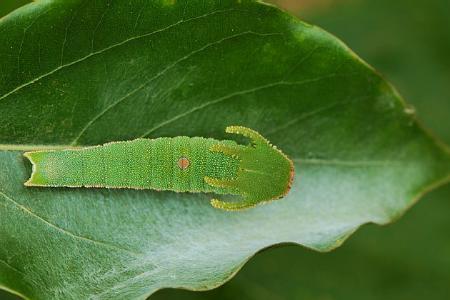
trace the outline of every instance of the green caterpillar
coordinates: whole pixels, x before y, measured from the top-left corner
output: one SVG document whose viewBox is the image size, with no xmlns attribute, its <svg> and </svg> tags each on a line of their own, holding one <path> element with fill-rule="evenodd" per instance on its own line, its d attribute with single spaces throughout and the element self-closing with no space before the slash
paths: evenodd
<svg viewBox="0 0 450 300">
<path fill-rule="evenodd" d="M 294 174 L 293 162 L 257 132 L 251 129 L 239 126 L 226 127 L 226 133 L 240 134 L 252 140 L 250 145 L 241 145 L 233 141 L 199 137 L 167 137 L 152 139 L 138 139 L 130 141 L 114 142 L 102 145 L 77 149 L 37 151 L 28 152 L 24 154 L 31 162 L 33 166 L 31 177 L 24 185 L 28 186 L 57 187 L 91 187 L 169 190 L 179 192 L 200 192 L 236 195 L 240 200 L 227 202 L 212 198 L 211 203 L 214 207 L 226 210 L 237 210 L 251 207 L 259 203 L 282 198 L 289 192 Z"/>
</svg>

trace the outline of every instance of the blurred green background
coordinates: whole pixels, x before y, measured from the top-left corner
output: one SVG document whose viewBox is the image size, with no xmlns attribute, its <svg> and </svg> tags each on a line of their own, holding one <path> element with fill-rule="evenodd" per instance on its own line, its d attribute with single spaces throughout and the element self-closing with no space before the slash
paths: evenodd
<svg viewBox="0 0 450 300">
<path fill-rule="evenodd" d="M 450 298 L 450 184 L 427 195 L 402 218 L 395 223 L 384 227 L 366 225 L 354 234 L 341 248 L 326 254 L 316 253 L 298 246 L 289 245 L 274 247 L 256 255 L 231 281 L 219 288 L 206 292 L 194 292 L 168 289 L 157 292 L 151 299 L 214 299 L 218 300 L 239 299 L 308 299 L 319 300 L 384 299 L 409 300 L 418 299 L 437 300 Z M 416 109 L 419 119 L 441 139 L 450 145 L 450 0 L 279 0 L 273 2 L 299 16 L 308 22 L 319 26 L 339 37 L 359 55 L 383 74 Z M 0 17 L 29 1 L 0 0 Z M 17 299 L 11 295 L 0 291 L 0 299 Z"/>
</svg>

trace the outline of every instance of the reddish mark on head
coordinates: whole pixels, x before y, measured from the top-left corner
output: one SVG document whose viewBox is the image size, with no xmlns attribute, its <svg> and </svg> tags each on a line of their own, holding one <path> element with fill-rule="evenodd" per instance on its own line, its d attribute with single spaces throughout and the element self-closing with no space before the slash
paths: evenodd
<svg viewBox="0 0 450 300">
<path fill-rule="evenodd" d="M 185 157 L 181 157 L 178 161 L 178 165 L 180 169 L 184 170 L 188 168 L 190 164 L 190 161 Z"/>
</svg>

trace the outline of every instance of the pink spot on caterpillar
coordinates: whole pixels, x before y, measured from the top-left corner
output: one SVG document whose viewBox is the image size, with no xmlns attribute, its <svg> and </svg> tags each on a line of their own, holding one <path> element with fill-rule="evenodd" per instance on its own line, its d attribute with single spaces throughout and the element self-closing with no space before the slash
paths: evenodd
<svg viewBox="0 0 450 300">
<path fill-rule="evenodd" d="M 190 164 L 190 161 L 185 157 L 181 157 L 178 161 L 178 165 L 180 169 L 184 170 L 188 168 Z"/>
</svg>

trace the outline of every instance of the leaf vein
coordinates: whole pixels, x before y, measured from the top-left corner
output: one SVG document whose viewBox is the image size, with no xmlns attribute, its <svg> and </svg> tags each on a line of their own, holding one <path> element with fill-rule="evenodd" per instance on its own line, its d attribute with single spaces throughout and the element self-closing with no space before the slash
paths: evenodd
<svg viewBox="0 0 450 300">
<path fill-rule="evenodd" d="M 332 165 L 336 166 L 357 167 L 381 167 L 398 163 L 400 163 L 399 161 L 379 160 L 367 160 L 354 161 L 335 159 L 318 159 L 310 158 L 306 159 L 300 158 L 294 158 L 293 161 L 300 164 L 319 165 L 325 165 L 327 166 Z"/>
<path fill-rule="evenodd" d="M 95 41 L 95 37 L 97 32 L 99 28 L 102 24 L 104 20 L 104 18 L 107 13 L 108 12 L 110 3 L 108 3 L 108 6 L 104 11 L 101 16 L 92 33 L 91 46 L 91 52 L 96 52 L 94 51 Z"/>
<path fill-rule="evenodd" d="M 310 112 L 303 114 L 298 117 L 293 119 L 288 122 L 265 133 L 266 137 L 267 136 L 273 135 L 273 134 L 291 126 L 306 119 L 316 116 L 322 113 L 337 107 L 346 105 L 351 103 L 355 103 L 371 97 L 370 95 L 367 95 L 353 99 L 337 102 Z"/>
<path fill-rule="evenodd" d="M 24 273 L 16 268 L 14 267 L 6 261 L 0 258 L 0 263 L 4 264 L 6 266 L 10 269 L 20 274 L 24 275 Z"/>
<path fill-rule="evenodd" d="M 23 46 L 25 41 L 25 37 L 28 31 L 41 17 L 42 16 L 46 14 L 53 9 L 51 8 L 38 15 L 23 31 L 21 42 L 18 53 L 17 60 L 17 73 L 19 76 L 20 72 L 20 63 L 23 50 Z"/>
<path fill-rule="evenodd" d="M 231 11 L 235 11 L 237 9 L 228 9 L 224 10 L 219 10 L 211 12 L 195 17 L 187 19 L 183 19 L 176 22 L 167 26 L 145 34 L 133 36 L 118 43 L 116 43 L 95 52 L 92 52 L 85 56 L 71 62 L 64 64 L 60 65 L 52 70 L 37 77 L 27 82 L 20 85 L 8 92 L 0 96 L 0 101 L 12 95 L 26 87 L 35 83 L 61 70 L 74 65 L 78 63 L 82 62 L 94 56 L 102 54 L 108 51 L 126 44 L 132 41 L 151 36 L 155 34 L 160 33 L 187 22 L 198 20 L 204 18 L 206 18 L 215 14 L 227 12 Z"/>
<path fill-rule="evenodd" d="M 241 96 L 247 94 L 256 92 L 265 89 L 272 88 L 277 86 L 288 85 L 301 85 L 335 77 L 339 74 L 332 74 L 324 76 L 306 80 L 290 82 L 288 81 L 280 81 L 259 86 L 244 90 L 234 92 L 227 95 L 223 96 L 202 104 L 191 109 L 183 113 L 181 113 L 156 125 L 139 137 L 141 138 L 146 137 L 155 131 L 167 125 L 191 114 L 199 111 L 204 109 L 208 107 L 222 102 L 237 96 Z"/>
<path fill-rule="evenodd" d="M 6 194 L 0 190 L 0 195 L 9 202 L 17 209 L 39 221 L 49 227 L 63 234 L 71 237 L 77 240 L 83 241 L 111 249 L 111 248 L 132 254 L 135 256 L 140 254 L 127 249 L 123 248 L 119 246 L 111 244 L 105 242 L 92 239 L 84 236 L 78 235 L 60 227 L 57 225 L 50 222 L 44 218 L 38 215 L 28 208 L 16 201 L 11 197 Z"/>
<path fill-rule="evenodd" d="M 251 31 L 247 31 L 241 33 L 232 35 L 218 40 L 207 44 L 198 49 L 194 50 L 180 58 L 168 65 L 155 75 L 133 90 L 129 92 L 125 95 L 112 103 L 95 116 L 89 121 L 86 124 L 75 138 L 71 143 L 71 145 L 75 145 L 81 137 L 92 125 L 94 123 L 109 111 L 131 96 L 135 94 L 150 84 L 150 83 L 164 75 L 168 71 L 176 66 L 180 63 L 201 52 L 211 47 L 230 40 L 247 35 L 267 36 L 280 35 L 279 33 L 259 33 Z"/>
<path fill-rule="evenodd" d="M 61 48 L 60 61 L 60 65 L 61 67 L 64 63 L 64 54 L 67 41 L 68 33 L 69 30 L 77 14 L 77 12 L 73 12 L 71 18 L 68 24 L 65 29 L 65 33 L 63 42 Z M 84 1 L 83 4 L 85 3 Z"/>
</svg>

